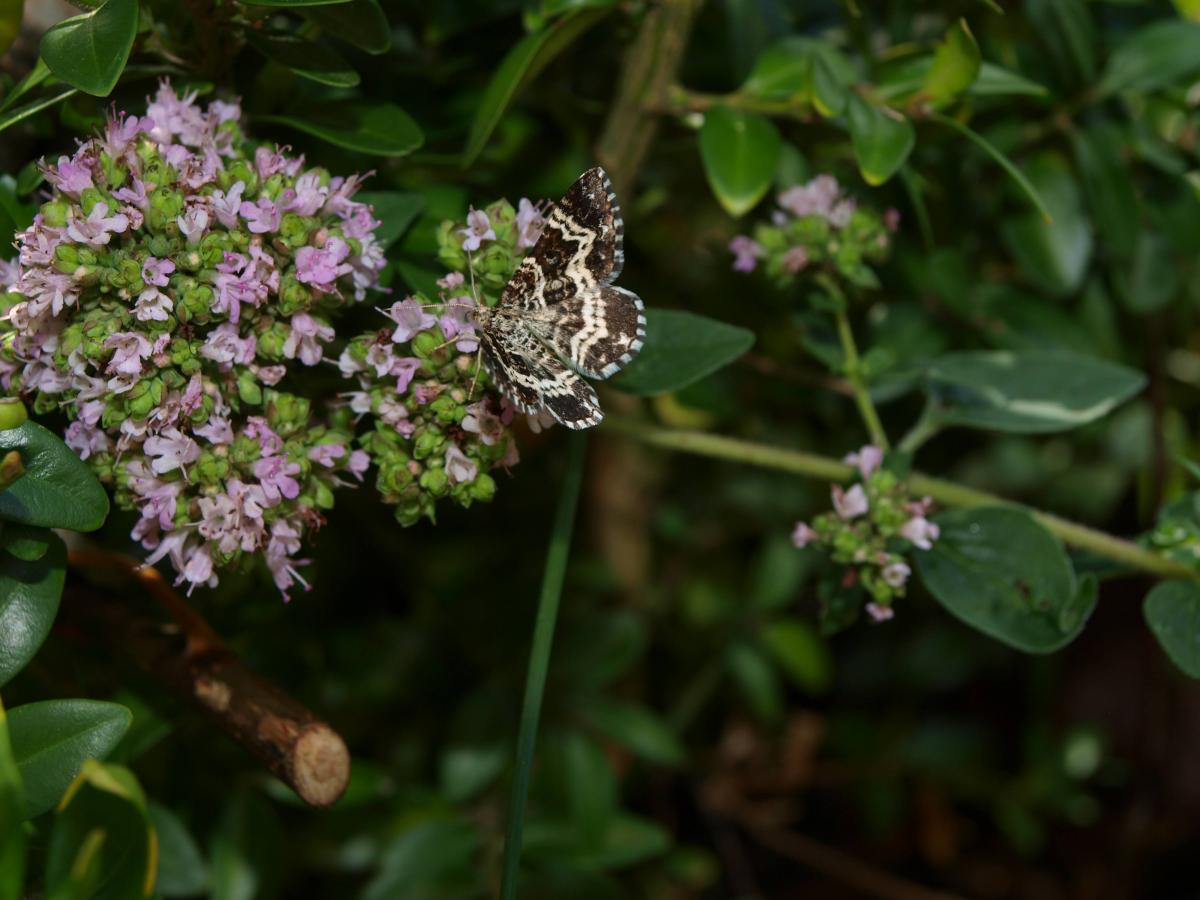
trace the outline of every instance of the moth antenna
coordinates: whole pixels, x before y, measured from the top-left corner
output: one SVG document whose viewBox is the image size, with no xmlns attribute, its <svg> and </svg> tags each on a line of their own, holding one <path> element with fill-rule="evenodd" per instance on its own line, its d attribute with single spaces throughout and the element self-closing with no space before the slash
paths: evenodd
<svg viewBox="0 0 1200 900">
<path fill-rule="evenodd" d="M 482 344 L 481 342 L 476 354 L 475 365 L 475 369 L 469 391 L 467 396 L 470 400 L 474 395 L 474 393 L 481 367 L 482 361 Z"/>
</svg>

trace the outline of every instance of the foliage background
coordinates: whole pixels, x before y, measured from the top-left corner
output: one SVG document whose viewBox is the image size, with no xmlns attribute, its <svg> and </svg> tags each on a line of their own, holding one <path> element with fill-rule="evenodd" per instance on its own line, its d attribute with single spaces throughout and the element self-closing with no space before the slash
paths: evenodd
<svg viewBox="0 0 1200 900">
<path fill-rule="evenodd" d="M 1192 4 L 1029 0 L 1000 9 L 987 2 L 591 2 L 351 3 L 370 46 L 375 12 L 385 14 L 391 47 L 375 55 L 336 37 L 337 19 L 308 18 L 298 3 L 257 6 L 144 2 L 134 53 L 111 98 L 135 111 L 159 74 L 243 96 L 252 134 L 290 143 L 334 172 L 374 167 L 373 189 L 420 194 L 424 208 L 389 255 L 398 284 L 430 265 L 436 224 L 500 196 L 554 197 L 599 155 L 617 182 L 626 216 L 628 266 L 622 281 L 653 305 L 694 311 L 753 330 L 757 344 L 734 364 L 675 393 L 644 400 L 606 391 L 607 411 L 840 457 L 867 440 L 847 391 L 829 322 L 797 291 L 733 273 L 727 242 L 750 227 L 726 211 L 737 199 L 830 171 L 871 206 L 899 208 L 903 222 L 892 257 L 852 316 L 888 432 L 902 435 L 923 409 L 914 387 L 931 360 L 952 349 L 1072 350 L 1146 372 L 1148 388 L 1113 413 L 1065 435 L 949 429 L 920 447 L 919 468 L 1122 535 L 1151 531 L 1165 502 L 1190 497 L 1191 415 L 1200 368 L 1194 332 L 1200 204 L 1193 187 L 1200 44 Z M 528 820 L 521 897 L 928 897 L 918 885 L 971 897 L 1186 897 L 1196 851 L 1200 779 L 1184 751 L 1200 719 L 1200 694 L 1175 671 L 1141 621 L 1145 578 L 1107 580 L 1087 629 L 1060 653 L 1026 656 L 965 626 L 916 588 L 887 625 L 820 634 L 815 558 L 790 546 L 791 524 L 827 508 L 826 483 L 754 467 L 655 450 L 603 428 L 589 442 L 584 493 L 552 662 Z M 495 892 L 519 702 L 545 546 L 567 449 L 558 429 L 522 438 L 523 461 L 491 502 L 403 532 L 365 490 L 342 499 L 316 545 L 313 591 L 284 608 L 261 575 L 231 578 L 193 600 L 251 666 L 304 701 L 343 733 L 356 761 L 349 794 L 328 813 L 304 809 L 223 737 L 66 616 L 31 665 L 5 689 L 6 706 L 67 695 L 113 700 L 133 709 L 133 725 L 108 759 L 129 765 L 151 800 L 162 846 L 158 891 L 165 896 L 479 897 Z M 869 101 L 891 100 L 916 123 L 903 174 L 868 187 L 843 117 L 822 115 L 801 87 L 766 99 L 744 86 L 765 55 L 792 36 L 785 60 L 838 49 Z M 1013 162 L 1054 217 L 1048 226 L 1003 167 L 919 102 L 904 106 L 905 56 L 930 50 L 963 18 L 986 60 L 1026 80 L 994 93 L 957 92 L 942 108 Z M 19 225 L 28 160 L 69 150 L 112 101 L 77 93 L 9 125 L 0 144 L 0 213 Z M 398 103 L 424 132 L 424 146 L 405 156 L 373 156 L 287 128 L 278 116 L 314 119 L 315 102 Z M 705 161 L 699 127 L 714 98 L 772 120 L 783 149 L 743 148 L 745 156 Z M 305 58 L 326 74 L 316 82 L 242 44 L 269 24 L 297 31 L 339 54 L 361 83 L 336 87 L 339 64 Z M 7 94 L 34 64 L 41 4 L 28 3 L 24 30 L 3 59 Z M 678 86 L 626 102 L 619 80 L 679 56 Z M 42 872 L 52 817 L 38 818 L 28 836 L 30 873 Z M 115 512 L 98 540 L 123 551 L 131 520 Z M 1171 25 L 1170 39 L 1119 51 L 1157 24 Z M 1077 569 L 1112 575 L 1109 561 L 1082 554 Z M 647 47 L 648 21 L 667 39 Z"/>
</svg>

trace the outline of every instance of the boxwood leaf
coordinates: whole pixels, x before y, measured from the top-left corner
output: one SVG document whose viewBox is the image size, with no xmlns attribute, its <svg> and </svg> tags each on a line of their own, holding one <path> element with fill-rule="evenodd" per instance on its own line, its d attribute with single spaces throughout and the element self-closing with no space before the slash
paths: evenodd
<svg viewBox="0 0 1200 900">
<path fill-rule="evenodd" d="M 118 742 L 132 721 L 131 711 L 118 704 L 84 699 L 70 699 L 35 702 L 14 708 L 9 713 L 10 733 L 14 755 L 25 786 L 26 818 L 32 818 L 52 808 L 75 779 L 85 759 L 102 759 Z"/>
<path fill-rule="evenodd" d="M 5 553 L 0 553 L 0 687 L 17 674 L 34 656 L 48 634 L 56 616 L 65 577 L 66 559 L 65 545 L 57 536 L 51 535 L 48 551 L 37 561 L 25 561 Z"/>
<path fill-rule="evenodd" d="M 881 185 L 894 175 L 905 162 L 915 143 L 915 133 L 911 122 L 901 114 L 889 108 L 874 106 L 855 94 L 848 99 L 848 122 L 854 151 L 862 178 L 872 186 Z"/>
<path fill-rule="evenodd" d="M 353 101 L 317 105 L 305 111 L 303 115 L 266 115 L 258 117 L 259 121 L 278 123 L 299 130 L 346 149 L 381 156 L 394 157 L 407 155 L 423 145 L 424 137 L 415 121 L 398 106 L 387 102 Z"/>
<path fill-rule="evenodd" d="M 96 96 L 107 96 L 115 86 L 127 62 L 138 27 L 139 0 L 108 0 L 102 6 L 84 14 L 67 19 L 53 26 L 43 35 L 40 46 L 41 56 L 51 71 L 61 80 L 86 93 Z"/>
<path fill-rule="evenodd" d="M 930 551 L 918 551 L 916 558 L 921 579 L 940 604 L 966 624 L 1017 649 L 1032 653 L 1048 653 L 1066 645 L 1081 632 L 1097 600 L 1094 579 L 1088 579 L 1079 589 L 1069 560 L 1059 540 L 1024 510 L 1013 507 L 980 507 L 948 511 L 935 517 L 941 533 Z"/>
<path fill-rule="evenodd" d="M 1167 581 L 1156 585 L 1145 598 L 1143 605 L 1144 618 L 1163 650 L 1176 666 L 1191 678 L 1200 678 L 1200 585 L 1187 581 Z"/>
<path fill-rule="evenodd" d="M 757 113 L 736 110 L 717 104 L 706 113 L 699 137 L 699 147 L 707 180 L 719 202 L 732 216 L 740 216 L 755 206 L 770 189 L 781 151 L 782 143 L 778 130 L 770 120 Z"/>
<path fill-rule="evenodd" d="M 756 59 L 754 66 L 741 88 L 741 93 L 768 100 L 789 100 L 795 102 L 807 102 L 812 100 L 812 81 L 815 63 L 819 60 L 840 86 L 846 87 L 858 80 L 858 73 L 850 62 L 829 42 L 801 36 L 794 36 L 785 39 L 763 50 Z"/>
<path fill-rule="evenodd" d="M 182 820 L 172 810 L 151 801 L 148 805 L 148 815 L 157 837 L 158 848 L 156 873 L 154 889 L 156 893 L 164 897 L 193 897 L 204 893 L 208 885 L 208 871 L 207 864 L 195 840 Z"/>
<path fill-rule="evenodd" d="M 23 784 L 11 747 L 7 718 L 2 704 L 0 704 L 0 824 L 0 897 L 4 900 L 18 900 L 24 895 L 25 831 L 19 824 L 25 819 L 25 806 Z"/>
<path fill-rule="evenodd" d="M 248 41 L 252 47 L 268 59 L 291 70 L 301 77 L 323 84 L 338 87 L 352 87 L 358 85 L 360 80 L 358 73 L 336 54 L 313 42 L 292 34 L 277 33 L 269 34 L 249 32 Z"/>
<path fill-rule="evenodd" d="M 748 330 L 689 312 L 651 308 L 647 310 L 647 330 L 644 349 L 612 383 L 621 390 L 640 395 L 654 395 L 678 390 L 699 380 L 735 360 L 754 344 L 754 333 Z"/>
<path fill-rule="evenodd" d="M 1121 90 L 1148 93 L 1191 77 L 1200 71 L 1200 24 L 1176 19 L 1162 19 L 1136 31 L 1112 53 L 1103 71 L 1096 89 L 1101 97 Z"/>
<path fill-rule="evenodd" d="M 948 31 L 944 40 L 935 50 L 931 67 L 925 77 L 923 87 L 925 94 L 935 102 L 953 98 L 968 89 L 979 75 L 981 64 L 981 55 L 977 44 L 965 20 L 960 18 Z"/>
<path fill-rule="evenodd" d="M 383 10 L 377 0 L 352 0 L 346 4 L 311 6 L 303 9 L 303 15 L 325 31 L 338 37 L 369 53 L 376 55 L 386 53 L 392 46 L 391 27 Z"/>
<path fill-rule="evenodd" d="M 807 691 L 819 693 L 828 689 L 832 675 L 832 663 L 827 645 L 812 626 L 803 620 L 792 617 L 781 617 L 765 624 L 761 631 L 761 641 L 796 685 Z"/>
<path fill-rule="evenodd" d="M 1145 383 L 1145 375 L 1128 367 L 1066 351 L 1029 351 L 1018 352 L 1000 351 L 972 351 L 948 354 L 933 361 L 926 370 L 926 390 L 937 409 L 933 414 L 939 423 L 1015 433 L 1045 433 L 1068 430 L 1096 420 L 1141 390 Z"/>
<path fill-rule="evenodd" d="M 27 525 L 66 528 L 77 531 L 93 531 L 102 525 L 110 509 L 107 493 L 86 464 L 54 434 L 35 422 L 27 421 L 18 427 L 0 431 L 0 456 L 12 450 L 20 451 L 25 474 L 0 495 L 0 518 Z"/>
<path fill-rule="evenodd" d="M 49 548 L 53 535 L 49 529 L 21 525 L 14 523 L 3 523 L 0 527 L 0 548 L 19 560 L 34 562 L 42 558 Z"/>
</svg>

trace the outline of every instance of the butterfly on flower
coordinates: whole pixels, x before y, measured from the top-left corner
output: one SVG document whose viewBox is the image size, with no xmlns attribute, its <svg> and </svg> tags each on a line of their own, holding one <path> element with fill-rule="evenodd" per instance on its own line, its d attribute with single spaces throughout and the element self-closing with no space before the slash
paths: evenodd
<svg viewBox="0 0 1200 900">
<path fill-rule="evenodd" d="M 612 284 L 623 266 L 623 223 L 613 189 L 605 172 L 599 167 L 586 171 L 547 214 L 544 229 L 507 284 L 496 306 L 479 306 L 474 314 L 483 362 L 498 390 L 523 412 L 535 415 L 544 410 L 569 429 L 581 429 L 597 425 L 603 416 L 595 391 L 584 378 L 607 379 L 622 369 L 642 349 L 646 322 L 643 303 L 636 294 Z"/>
</svg>

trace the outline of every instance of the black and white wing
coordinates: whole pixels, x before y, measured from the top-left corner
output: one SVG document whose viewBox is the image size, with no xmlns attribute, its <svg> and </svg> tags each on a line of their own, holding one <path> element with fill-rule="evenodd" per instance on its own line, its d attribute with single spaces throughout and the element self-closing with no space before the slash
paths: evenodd
<svg viewBox="0 0 1200 900">
<path fill-rule="evenodd" d="M 611 183 L 602 168 L 596 167 L 585 172 L 550 211 L 540 237 L 524 258 L 501 295 L 500 306 L 532 312 L 611 283 L 620 273 L 624 262 L 622 217 Z"/>
<path fill-rule="evenodd" d="M 598 288 L 565 300 L 545 310 L 530 327 L 542 340 L 575 370 L 591 378 L 606 379 L 617 373 L 641 350 L 644 341 L 646 324 L 643 303 L 637 295 L 623 288 L 604 285 Z"/>
<path fill-rule="evenodd" d="M 536 414 L 545 408 L 561 424 L 576 431 L 599 424 L 603 416 L 595 391 L 583 378 L 547 353 L 543 345 L 529 332 L 520 327 L 506 332 L 480 332 L 480 344 L 485 364 L 498 390 L 512 401 L 517 408 L 526 414 Z"/>
</svg>

